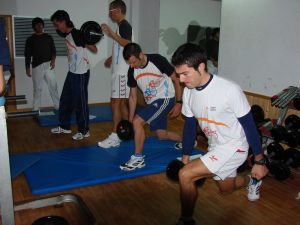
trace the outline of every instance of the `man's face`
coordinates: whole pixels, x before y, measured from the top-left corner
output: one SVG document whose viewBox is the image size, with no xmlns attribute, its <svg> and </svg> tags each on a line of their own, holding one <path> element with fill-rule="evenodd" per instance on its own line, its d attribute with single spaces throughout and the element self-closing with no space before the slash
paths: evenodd
<svg viewBox="0 0 300 225">
<path fill-rule="evenodd" d="M 192 67 L 187 66 L 189 65 L 184 64 L 183 65 L 179 65 L 175 67 L 175 71 L 178 76 L 179 76 L 180 82 L 184 83 L 186 87 L 190 89 L 200 86 L 202 77 L 200 71 L 200 65 L 198 70 L 196 70 Z"/>
<path fill-rule="evenodd" d="M 134 56 L 131 56 L 126 62 L 130 67 L 135 69 L 142 68 L 142 62 L 141 58 L 138 58 Z"/>
<path fill-rule="evenodd" d="M 67 33 L 67 27 L 65 21 L 63 21 L 53 20 L 53 24 L 56 30 L 58 30 L 63 33 Z"/>
<path fill-rule="evenodd" d="M 36 23 L 33 28 L 36 33 L 42 33 L 44 28 L 43 24 L 41 23 Z"/>
<path fill-rule="evenodd" d="M 118 19 L 121 12 L 121 9 L 117 8 L 113 8 L 111 5 L 109 8 L 109 16 L 113 22 L 118 22 Z"/>
</svg>

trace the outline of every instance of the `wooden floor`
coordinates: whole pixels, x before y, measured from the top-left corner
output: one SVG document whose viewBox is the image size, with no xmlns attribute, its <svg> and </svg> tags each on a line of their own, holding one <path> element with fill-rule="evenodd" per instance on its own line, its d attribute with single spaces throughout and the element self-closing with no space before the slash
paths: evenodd
<svg viewBox="0 0 300 225">
<path fill-rule="evenodd" d="M 81 196 L 92 212 L 100 225 L 173 225 L 178 218 L 180 209 L 178 185 L 170 182 L 166 179 L 164 174 L 159 174 L 134 179 L 88 187 L 71 190 L 65 193 L 74 193 Z M 246 195 L 246 190 L 242 189 L 230 195 L 224 196 L 220 195 L 213 181 L 209 179 L 199 191 L 199 196 L 195 213 L 196 224 L 215 225 L 276 225 L 300 225 L 300 201 L 294 199 L 300 190 L 270 178 L 265 178 L 261 191 L 261 199 L 256 202 L 248 202 Z M 73 141 L 70 135 L 57 136 L 49 133 L 49 128 L 41 128 L 33 118 L 8 119 L 8 132 L 10 153 L 19 153 L 39 151 L 96 144 L 98 140 L 104 138 L 111 129 L 112 123 L 104 123 L 90 124 L 91 137 L 82 141 Z M 13 190 L 15 202 L 30 200 L 34 198 L 46 197 L 48 195 L 32 195 L 22 174 L 13 181 Z M 30 225 L 37 217 L 57 213 L 54 209 L 24 211 L 16 214 L 16 225 Z M 64 212 L 60 211 L 56 214 L 71 218 L 70 225 L 82 225 L 81 214 L 71 207 Z M 171 130 L 180 132 L 183 122 L 173 119 L 170 123 Z"/>
</svg>

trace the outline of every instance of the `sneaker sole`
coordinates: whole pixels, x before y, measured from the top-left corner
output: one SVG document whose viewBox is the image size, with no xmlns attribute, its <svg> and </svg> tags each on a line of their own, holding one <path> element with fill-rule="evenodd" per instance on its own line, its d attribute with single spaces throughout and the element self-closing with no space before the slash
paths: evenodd
<svg viewBox="0 0 300 225">
<path fill-rule="evenodd" d="M 103 146 L 99 143 L 101 142 L 98 142 L 98 147 L 105 148 L 106 149 L 115 147 L 119 147 L 120 145 L 121 144 L 110 146 Z"/>
<path fill-rule="evenodd" d="M 55 132 L 51 131 L 51 133 L 56 134 L 71 134 L 73 132 L 69 131 L 71 132 Z"/>
<path fill-rule="evenodd" d="M 140 165 L 131 169 L 127 167 L 123 166 L 125 167 L 121 166 L 120 165 L 120 169 L 124 171 L 132 171 L 136 169 L 140 169 L 144 167 L 145 167 L 146 164 L 141 164 L 143 165 Z"/>
<path fill-rule="evenodd" d="M 256 198 L 249 198 L 248 196 L 248 200 L 252 202 L 254 202 L 260 199 L 260 197 Z"/>
</svg>

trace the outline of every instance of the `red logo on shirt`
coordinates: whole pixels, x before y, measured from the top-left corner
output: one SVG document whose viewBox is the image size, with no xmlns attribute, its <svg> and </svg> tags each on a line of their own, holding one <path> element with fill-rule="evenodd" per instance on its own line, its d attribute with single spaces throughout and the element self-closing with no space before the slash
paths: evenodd
<svg viewBox="0 0 300 225">
<path fill-rule="evenodd" d="M 214 155 L 213 155 L 209 157 L 211 160 L 212 161 L 218 161 L 217 157 Z"/>
</svg>

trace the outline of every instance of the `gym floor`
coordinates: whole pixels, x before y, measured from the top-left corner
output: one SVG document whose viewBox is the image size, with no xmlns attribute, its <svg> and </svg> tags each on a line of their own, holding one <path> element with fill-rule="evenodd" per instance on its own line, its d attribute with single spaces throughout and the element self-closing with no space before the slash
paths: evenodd
<svg viewBox="0 0 300 225">
<path fill-rule="evenodd" d="M 34 198 L 40 198 L 63 193 L 71 193 L 79 195 L 85 202 L 96 218 L 98 224 L 111 225 L 173 225 L 178 218 L 180 210 L 179 199 L 179 186 L 166 179 L 165 174 L 157 174 L 133 179 L 76 189 L 48 195 L 32 195 L 23 174 L 19 176 L 13 181 L 14 202 L 28 201 Z M 256 202 L 248 202 L 246 195 L 246 189 L 241 189 L 232 194 L 224 196 L 220 195 L 217 188 L 212 180 L 207 180 L 204 186 L 200 189 L 195 214 L 196 224 L 217 225 L 254 225 L 259 224 L 276 225 L 300 225 L 300 200 L 294 200 L 300 190 L 285 183 L 277 181 L 267 176 L 261 190 L 261 199 Z M 90 125 L 91 137 L 77 142 L 72 140 L 70 135 L 57 136 L 50 133 L 49 128 L 40 127 L 34 118 L 17 118 L 8 120 L 9 153 L 19 153 L 41 151 L 69 147 L 73 147 L 89 145 L 94 145 L 101 139 L 105 138 L 112 128 L 112 122 L 95 123 Z M 49 208 L 40 210 L 16 212 L 16 225 L 30 225 L 35 219 L 45 215 L 54 215 L 57 209 Z M 58 213 L 70 221 L 70 225 L 83 225 L 81 216 L 72 205 L 65 210 Z M 182 127 L 182 120 L 172 120 L 169 124 L 170 129 L 179 132 Z M 198 146 L 204 150 L 206 143 L 200 142 Z"/>
</svg>

